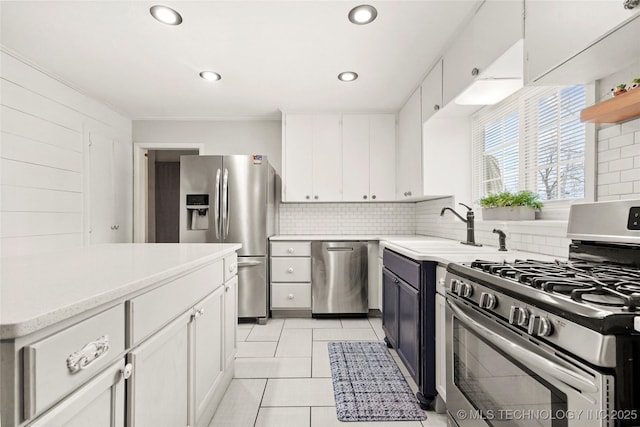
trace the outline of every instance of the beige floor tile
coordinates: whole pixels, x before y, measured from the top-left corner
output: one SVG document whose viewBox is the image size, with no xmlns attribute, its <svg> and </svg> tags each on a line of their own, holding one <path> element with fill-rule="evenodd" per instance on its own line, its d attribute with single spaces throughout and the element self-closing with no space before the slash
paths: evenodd
<svg viewBox="0 0 640 427">
<path fill-rule="evenodd" d="M 346 425 L 354 427 L 421 427 L 422 425 L 420 421 L 403 421 L 393 422 L 389 421 L 363 422 L 342 422 L 337 419 L 336 411 L 336 407 L 311 407 L 311 427 L 343 427 Z"/>
<path fill-rule="evenodd" d="M 275 357 L 312 357 L 312 329 L 283 329 L 280 339 L 278 343 Z"/>
<path fill-rule="evenodd" d="M 210 427 L 253 427 L 257 416 L 266 383 L 266 379 L 233 379 L 230 384 L 209 426 Z"/>
<path fill-rule="evenodd" d="M 255 427 L 310 427 L 310 407 L 262 407 L 259 411 Z"/>
<path fill-rule="evenodd" d="M 237 345 L 238 350 L 236 356 L 238 358 L 272 357 L 274 356 L 276 348 L 279 344 L 276 342 L 238 342 Z"/>
<path fill-rule="evenodd" d="M 327 319 L 305 318 L 289 318 L 285 319 L 284 326 L 285 329 L 292 328 L 300 328 L 304 329 L 315 328 L 338 328 L 342 327 L 341 323 L 339 319 Z"/>
<path fill-rule="evenodd" d="M 279 340 L 282 329 L 284 323 L 284 319 L 270 319 L 266 325 L 256 325 L 252 328 L 250 333 L 245 341 L 277 341 Z"/>
<path fill-rule="evenodd" d="M 251 329 L 243 329 L 239 328 L 238 330 L 237 328 L 237 342 L 241 342 L 246 341 L 246 339 L 250 333 L 251 331 Z"/>
<path fill-rule="evenodd" d="M 294 358 L 271 358 L 237 358 L 235 361 L 235 378 L 309 378 L 311 375 L 311 358 L 304 358 L 300 357 Z"/>
<path fill-rule="evenodd" d="M 379 340 L 371 327 L 367 329 L 361 328 L 353 328 L 347 329 L 343 328 L 341 329 L 313 329 L 313 340 L 318 341 L 379 341 Z"/>
<path fill-rule="evenodd" d="M 379 340 L 383 340 L 386 334 L 384 332 L 382 328 L 382 322 L 381 318 L 369 318 L 369 321 L 375 333 Z"/>
<path fill-rule="evenodd" d="M 325 341 L 313 341 L 312 366 L 312 377 L 332 377 L 331 371 L 329 355 L 327 346 L 329 342 Z"/>
<path fill-rule="evenodd" d="M 372 327 L 368 319 L 366 318 L 348 318 L 344 319 L 341 319 L 341 323 L 343 328 L 370 328 Z"/>
<path fill-rule="evenodd" d="M 254 322 L 239 322 L 238 325 L 238 329 L 252 329 L 255 324 L 256 326 L 256 323 Z"/>
<path fill-rule="evenodd" d="M 261 406 L 263 407 L 284 406 L 330 406 L 335 405 L 332 381 L 330 378 L 311 378 L 309 379 L 299 378 L 293 379 L 268 379 Z"/>
</svg>

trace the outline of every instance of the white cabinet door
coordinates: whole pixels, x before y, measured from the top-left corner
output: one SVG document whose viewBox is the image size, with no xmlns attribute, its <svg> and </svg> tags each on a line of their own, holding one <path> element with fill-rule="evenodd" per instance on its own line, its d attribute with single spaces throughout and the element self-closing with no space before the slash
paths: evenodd
<svg viewBox="0 0 640 427">
<path fill-rule="evenodd" d="M 442 93 L 443 89 L 443 64 L 442 60 L 439 60 L 424 80 L 421 86 L 422 108 L 422 123 L 426 121 L 442 107 L 443 101 Z"/>
<path fill-rule="evenodd" d="M 68 427 L 82 427 L 86 426 L 105 427 L 111 427 L 124 426 L 124 408 L 125 404 L 124 381 L 121 373 L 124 367 L 124 361 L 122 360 L 107 368 L 101 373 L 32 423 L 27 424 L 31 427 L 61 426 Z"/>
<path fill-rule="evenodd" d="M 203 414 L 208 410 L 207 405 L 217 386 L 225 367 L 225 358 L 223 346 L 223 328 L 225 317 L 225 286 L 221 286 L 202 301 L 194 306 L 193 336 L 192 345 L 193 356 L 192 361 L 193 399 L 192 404 L 195 411 L 195 421 L 189 425 L 196 425 L 201 424 Z"/>
<path fill-rule="evenodd" d="M 342 118 L 342 147 L 343 201 L 369 201 L 370 179 L 370 124 L 369 115 L 363 114 L 344 114 Z"/>
<path fill-rule="evenodd" d="M 225 366 L 228 367 L 234 362 L 237 348 L 237 324 L 238 320 L 237 311 L 237 300 L 238 280 L 237 276 L 235 276 L 225 283 L 224 310 L 224 342 Z"/>
<path fill-rule="evenodd" d="M 128 354 L 128 362 L 133 365 L 133 373 L 127 384 L 127 425 L 131 427 L 158 426 L 186 426 L 189 422 L 189 407 L 188 403 L 189 391 L 189 323 L 191 319 L 191 310 L 178 318 Z"/>
<path fill-rule="evenodd" d="M 342 201 L 342 164 L 341 121 L 341 114 L 328 114 L 314 116 L 313 131 L 313 154 L 312 158 L 313 184 L 313 200 L 320 202 Z"/>
<path fill-rule="evenodd" d="M 525 55 L 526 59 L 525 76 L 525 82 L 534 82 L 575 55 L 592 45 L 603 36 L 613 30 L 624 22 L 638 16 L 640 12 L 638 8 L 630 10 L 624 9 L 621 1 L 613 1 L 599 0 L 593 1 L 584 0 L 567 2 L 559 1 L 550 2 L 542 1 L 526 1 L 525 38 Z M 552 84 L 581 83 L 581 80 L 572 80 L 552 78 L 543 80 L 545 84 Z M 638 42 L 636 32 L 636 40 L 628 39 L 629 47 Z M 596 60 L 591 64 L 597 68 L 599 65 Z M 607 75 L 596 72 L 597 78 Z M 622 51 L 623 56 L 629 53 Z M 561 74 L 562 77 L 571 77 Z M 615 45 L 610 47 L 615 50 Z"/>
<path fill-rule="evenodd" d="M 314 116 L 309 114 L 287 114 L 284 119 L 283 170 L 283 201 L 294 202 L 310 201 L 313 193 L 313 175 L 312 171 L 313 159 L 313 140 Z"/>
<path fill-rule="evenodd" d="M 369 188 L 370 200 L 375 201 L 391 201 L 395 200 L 396 183 L 396 120 L 394 114 L 376 114 L 370 115 L 369 128 Z"/>
<path fill-rule="evenodd" d="M 445 323 L 446 317 L 445 313 L 446 303 L 446 299 L 440 294 L 436 292 L 435 307 L 436 333 L 435 376 L 436 390 L 446 403 L 446 330 Z"/>
<path fill-rule="evenodd" d="M 465 29 L 460 33 L 451 47 L 445 52 L 443 60 L 443 104 L 445 105 L 452 101 L 476 79 L 473 69 L 477 69 L 479 76 L 493 62 L 523 37 L 523 19 L 524 1 L 511 1 L 489 0 L 484 2 Z"/>
<path fill-rule="evenodd" d="M 420 88 L 418 88 L 412 95 L 400 111 L 398 119 L 398 137 L 396 171 L 396 199 L 400 200 L 404 198 L 422 196 L 422 124 Z"/>
</svg>

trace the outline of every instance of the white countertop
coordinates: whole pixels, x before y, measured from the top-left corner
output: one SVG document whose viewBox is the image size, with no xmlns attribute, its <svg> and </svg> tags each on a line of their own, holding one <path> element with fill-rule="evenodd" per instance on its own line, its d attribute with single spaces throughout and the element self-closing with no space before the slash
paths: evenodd
<svg viewBox="0 0 640 427">
<path fill-rule="evenodd" d="M 443 264 L 465 262 L 470 262 L 477 259 L 482 259 L 488 261 L 500 261 L 504 260 L 511 261 L 515 259 L 536 259 L 546 261 L 552 261 L 560 257 L 515 250 L 509 250 L 505 252 L 498 251 L 498 247 L 488 246 L 475 247 L 461 244 L 459 240 L 417 235 L 277 235 L 269 239 L 273 241 L 335 240 L 340 241 L 358 240 L 379 241 L 382 246 L 390 249 L 416 260 L 433 261 Z"/>
<path fill-rule="evenodd" d="M 8 339 L 22 336 L 133 293 L 155 283 L 230 254 L 240 248 L 240 244 L 112 244 L 92 246 L 51 253 L 19 257 L 1 258 L 2 265 L 0 289 L 0 339 Z"/>
</svg>

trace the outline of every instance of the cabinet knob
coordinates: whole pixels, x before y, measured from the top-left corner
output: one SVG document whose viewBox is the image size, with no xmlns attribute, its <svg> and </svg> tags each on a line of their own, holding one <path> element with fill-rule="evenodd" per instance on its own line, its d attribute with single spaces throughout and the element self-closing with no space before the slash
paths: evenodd
<svg viewBox="0 0 640 427">
<path fill-rule="evenodd" d="M 372 197 L 371 198 L 375 200 L 376 199 L 376 195 L 372 195 Z"/>
<path fill-rule="evenodd" d="M 408 196 L 408 193 L 406 192 L 403 193 L 404 196 Z"/>
<path fill-rule="evenodd" d="M 290 295 L 289 293 L 287 297 L 289 300 L 293 300 L 294 298 L 294 294 L 290 293 Z"/>
<path fill-rule="evenodd" d="M 412 194 L 411 190 L 410 192 L 409 190 L 406 194 L 407 196 L 411 196 Z"/>
<path fill-rule="evenodd" d="M 231 287 L 227 286 L 225 288 L 225 292 L 228 292 L 230 288 Z"/>
<path fill-rule="evenodd" d="M 288 253 L 294 253 L 294 248 L 291 247 L 287 249 Z"/>
<path fill-rule="evenodd" d="M 315 195 L 314 198 L 316 200 L 318 200 L 319 196 L 318 198 L 318 195 Z"/>
<path fill-rule="evenodd" d="M 363 195 L 363 199 L 366 200 L 367 199 L 367 195 Z"/>
<path fill-rule="evenodd" d="M 479 73 L 479 69 L 474 67 L 471 71 L 471 75 L 475 77 L 476 75 L 477 77 Z"/>
<path fill-rule="evenodd" d="M 435 103 L 434 108 L 433 106 L 434 111 L 438 111 L 440 109 L 440 105 L 436 104 Z"/>
<path fill-rule="evenodd" d="M 236 267 L 236 264 L 234 263 L 230 265 L 229 266 L 229 271 L 231 272 L 235 271 Z"/>
<path fill-rule="evenodd" d="M 122 378 L 125 379 L 125 380 L 130 378 L 132 374 L 133 369 L 133 365 L 131 363 L 127 363 L 121 371 Z"/>
<path fill-rule="evenodd" d="M 287 270 L 288 273 L 293 273 L 294 271 L 293 267 L 289 267 Z"/>
<path fill-rule="evenodd" d="M 309 197 L 311 196 L 307 195 L 304 197 L 308 200 L 311 198 Z"/>
</svg>

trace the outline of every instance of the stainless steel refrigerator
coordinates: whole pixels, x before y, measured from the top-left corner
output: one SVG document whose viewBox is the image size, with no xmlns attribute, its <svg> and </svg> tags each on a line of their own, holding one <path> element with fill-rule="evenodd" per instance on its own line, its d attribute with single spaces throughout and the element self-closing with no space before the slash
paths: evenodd
<svg viewBox="0 0 640 427">
<path fill-rule="evenodd" d="M 268 237 L 277 233 L 277 211 L 276 174 L 265 155 L 230 155 L 226 156 L 180 156 L 180 243 L 241 243 L 242 247 L 238 252 L 238 317 L 266 319 L 269 313 L 268 288 Z"/>
</svg>

